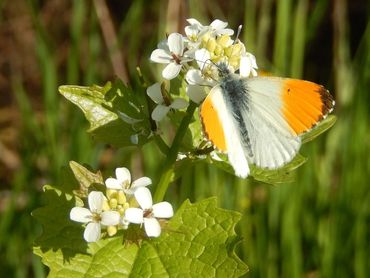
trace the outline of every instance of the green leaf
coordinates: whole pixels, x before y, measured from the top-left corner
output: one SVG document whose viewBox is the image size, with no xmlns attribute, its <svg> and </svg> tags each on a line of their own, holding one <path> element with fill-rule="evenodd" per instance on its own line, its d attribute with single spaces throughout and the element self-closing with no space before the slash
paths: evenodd
<svg viewBox="0 0 370 278">
<path fill-rule="evenodd" d="M 121 80 L 117 79 L 112 86 L 110 83 L 103 87 L 94 85 L 89 87 L 69 85 L 59 86 L 59 91 L 62 95 L 81 109 L 90 124 L 89 132 L 97 141 L 114 145 L 120 147 L 145 144 L 148 140 L 150 134 L 150 130 L 148 118 L 144 105 L 144 101 L 139 98 L 137 93 L 123 84 Z"/>
<path fill-rule="evenodd" d="M 205 200 L 195 204 L 186 201 L 171 220 L 163 228 L 161 237 L 154 239 L 145 238 L 141 243 L 129 241 L 124 242 L 122 235 L 107 239 L 102 239 L 95 243 L 86 244 L 83 239 L 83 229 L 80 225 L 69 220 L 69 211 L 75 204 L 73 198 L 51 187 L 46 187 L 47 206 L 36 210 L 33 214 L 43 225 L 44 233 L 36 242 L 34 249 L 35 254 L 41 256 L 43 263 L 50 268 L 49 277 L 167 277 L 181 276 L 204 277 L 239 277 L 248 271 L 247 267 L 235 254 L 234 249 L 239 240 L 233 229 L 242 216 L 236 212 L 224 210 L 217 207 L 215 198 Z M 137 231 L 139 226 L 135 225 L 128 228 Z M 81 204 L 81 200 L 77 199 L 77 204 Z"/>
<path fill-rule="evenodd" d="M 314 139 L 318 136 L 326 131 L 330 128 L 335 124 L 337 118 L 333 115 L 329 115 L 329 116 L 320 122 L 319 121 L 318 125 L 308 132 L 304 134 L 301 136 L 302 142 L 302 143 L 306 143 L 313 140 Z"/>
<path fill-rule="evenodd" d="M 32 212 L 32 216 L 36 218 L 38 222 L 40 222 L 43 228 L 43 233 L 35 242 L 36 247 L 40 251 L 34 252 L 39 255 L 50 252 L 53 253 L 60 252 L 64 259 L 64 260 L 68 261 L 74 257 L 78 253 L 86 253 L 87 243 L 80 239 L 83 233 L 83 229 L 81 225 L 77 224 L 69 219 L 69 213 L 72 207 L 82 205 L 82 201 L 79 199 L 74 199 L 72 195 L 64 193 L 52 186 L 46 185 L 44 188 L 44 198 L 46 202 L 46 206 L 37 209 Z"/>
<path fill-rule="evenodd" d="M 217 207 L 215 198 L 210 198 L 195 204 L 185 201 L 174 217 L 169 223 L 168 227 L 161 237 L 155 240 L 145 241 L 140 249 L 132 273 L 134 277 L 173 277 L 178 276 L 201 277 L 239 277 L 248 271 L 248 267 L 235 255 L 234 251 L 235 245 L 239 240 L 234 230 L 235 224 L 240 220 L 241 216 L 239 213 L 221 209 Z"/>
<path fill-rule="evenodd" d="M 70 161 L 69 165 L 77 181 L 79 182 L 80 186 L 79 190 L 77 190 L 73 191 L 75 195 L 79 196 L 80 197 L 87 197 L 88 193 L 88 190 L 90 186 L 98 184 L 99 185 L 104 184 L 103 178 L 101 173 L 99 170 L 97 173 L 93 173 L 83 166 L 74 161 Z"/>
<path fill-rule="evenodd" d="M 282 167 L 274 170 L 271 170 L 259 168 L 253 165 L 250 165 L 251 169 L 251 175 L 256 180 L 270 184 L 274 184 L 290 182 L 294 182 L 294 170 L 295 170 L 306 162 L 307 158 L 306 158 L 299 154 L 297 154 L 293 160 Z"/>
<path fill-rule="evenodd" d="M 69 85 L 59 86 L 59 92 L 66 98 L 81 109 L 90 124 L 89 133 L 97 128 L 117 119 L 119 117 L 109 109 L 109 103 L 104 100 L 105 91 L 106 87 L 92 86 L 88 87 L 80 86 Z"/>
</svg>

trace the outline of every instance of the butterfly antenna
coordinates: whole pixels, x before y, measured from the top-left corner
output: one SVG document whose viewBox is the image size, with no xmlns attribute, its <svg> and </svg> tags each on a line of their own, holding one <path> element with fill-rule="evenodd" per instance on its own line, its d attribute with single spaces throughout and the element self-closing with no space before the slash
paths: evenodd
<svg viewBox="0 0 370 278">
<path fill-rule="evenodd" d="M 233 44 L 235 44 L 238 40 L 239 42 L 239 37 L 242 29 L 242 25 L 239 25 L 238 28 L 236 37 Z"/>
</svg>

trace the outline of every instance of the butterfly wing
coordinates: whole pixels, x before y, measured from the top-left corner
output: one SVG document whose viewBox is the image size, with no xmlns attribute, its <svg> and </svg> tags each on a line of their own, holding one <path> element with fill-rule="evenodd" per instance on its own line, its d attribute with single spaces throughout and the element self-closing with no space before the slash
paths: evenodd
<svg viewBox="0 0 370 278">
<path fill-rule="evenodd" d="M 249 132 L 249 139 L 250 145 L 245 147 L 251 149 L 248 153 L 248 161 L 259 167 L 264 168 L 275 169 L 280 167 L 293 159 L 300 147 L 301 143 L 300 137 L 295 134 L 287 122 L 282 112 L 283 102 L 279 94 L 281 85 L 281 80 L 276 78 L 271 79 L 263 78 L 254 78 L 245 81 L 249 102 L 249 110 L 240 111 L 245 127 Z"/>
<path fill-rule="evenodd" d="M 250 146 L 252 156 L 248 156 L 248 160 L 260 167 L 274 169 L 279 168 L 293 159 L 297 153 L 301 144 L 300 135 L 308 131 L 329 113 L 333 110 L 334 102 L 332 97 L 325 88 L 315 83 L 307 81 L 287 78 L 267 77 L 258 77 L 245 79 L 246 92 L 249 96 L 249 111 L 245 111 L 242 116 L 247 129 L 251 130 L 250 135 Z"/>
<path fill-rule="evenodd" d="M 229 160 L 238 176 L 245 177 L 249 174 L 249 169 L 242 157 L 243 156 L 251 163 L 263 168 L 275 169 L 280 167 L 292 160 L 299 150 L 301 143 L 299 135 L 311 129 L 333 109 L 334 102 L 330 94 L 321 86 L 311 82 L 301 80 L 272 77 L 256 77 L 242 80 L 244 83 L 242 95 L 226 91 L 219 86 L 213 88 L 201 107 L 201 116 L 204 129 L 209 140 L 219 149 L 227 152 Z M 215 124 L 217 118 L 218 133 L 211 123 Z"/>
<path fill-rule="evenodd" d="M 249 168 L 247 158 L 244 152 L 243 140 L 240 136 L 240 133 L 234 119 L 230 105 L 226 102 L 220 85 L 213 87 L 213 88 L 204 101 L 200 109 L 200 116 L 204 132 L 206 136 L 218 150 L 229 153 L 228 154 L 229 161 L 233 167 L 236 175 L 244 178 L 249 175 Z"/>
</svg>

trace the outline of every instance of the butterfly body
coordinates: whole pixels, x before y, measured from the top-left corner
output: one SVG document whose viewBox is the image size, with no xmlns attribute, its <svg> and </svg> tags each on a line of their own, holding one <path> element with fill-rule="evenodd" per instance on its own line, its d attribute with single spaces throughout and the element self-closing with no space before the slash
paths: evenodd
<svg viewBox="0 0 370 278">
<path fill-rule="evenodd" d="M 249 175 L 249 162 L 261 168 L 275 169 L 280 167 L 292 160 L 297 153 L 301 145 L 300 135 L 308 131 L 333 110 L 334 102 L 330 94 L 323 87 L 312 82 L 287 78 L 271 77 L 263 77 L 241 78 L 237 75 L 230 72 L 226 64 L 220 63 L 219 68 L 220 83 L 213 88 L 201 106 L 200 115 L 206 137 L 212 142 L 215 147 L 222 151 L 227 152 L 229 161 L 235 170 L 236 175 L 244 178 Z"/>
</svg>

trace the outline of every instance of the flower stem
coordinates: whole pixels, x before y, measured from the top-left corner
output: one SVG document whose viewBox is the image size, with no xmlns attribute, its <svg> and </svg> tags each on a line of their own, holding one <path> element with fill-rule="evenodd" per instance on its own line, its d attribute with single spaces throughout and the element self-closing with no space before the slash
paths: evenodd
<svg viewBox="0 0 370 278">
<path fill-rule="evenodd" d="M 154 136 L 154 140 L 157 146 L 161 152 L 165 155 L 167 155 L 170 148 L 169 148 L 160 135 L 156 134 Z"/>
<path fill-rule="evenodd" d="M 163 169 L 156 191 L 154 195 L 154 202 L 160 202 L 162 201 L 170 183 L 174 171 L 173 169 L 179 150 L 182 140 L 185 135 L 192 118 L 195 110 L 198 104 L 191 102 L 187 109 L 186 114 L 182 120 L 179 127 L 178 126 L 177 132 L 170 148 L 166 159 L 164 164 Z"/>
</svg>

